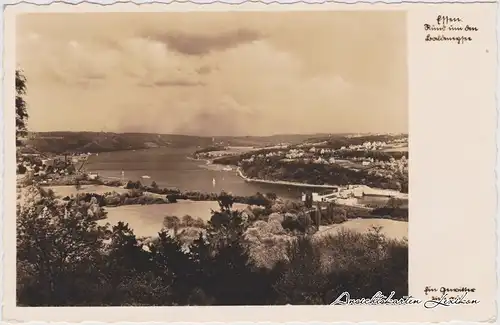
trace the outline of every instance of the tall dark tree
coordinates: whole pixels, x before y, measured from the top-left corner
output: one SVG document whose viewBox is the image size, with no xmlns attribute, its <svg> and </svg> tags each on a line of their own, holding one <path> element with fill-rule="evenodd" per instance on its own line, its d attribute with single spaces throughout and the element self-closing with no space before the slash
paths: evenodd
<svg viewBox="0 0 500 325">
<path fill-rule="evenodd" d="M 24 75 L 22 70 L 16 70 L 15 82 L 16 90 L 16 99 L 15 103 L 16 107 L 16 145 L 22 145 L 20 138 L 27 136 L 27 118 L 28 120 L 27 106 L 26 102 L 24 98 L 27 92 L 27 81 Z"/>
<path fill-rule="evenodd" d="M 324 294 L 324 290 L 327 280 L 321 266 L 321 255 L 318 248 L 310 238 L 306 237 L 299 237 L 288 245 L 288 262 L 284 267 L 284 271 L 274 286 L 275 289 L 278 294 L 278 304 L 304 305 L 315 304 L 323 304 L 322 298 Z"/>
<path fill-rule="evenodd" d="M 23 271 L 18 277 L 18 300 L 28 305 L 50 306 L 66 304 L 73 305 L 85 302 L 93 296 L 97 300 L 96 293 L 90 283 L 98 285 L 100 273 L 96 267 L 103 258 L 104 240 L 108 237 L 106 228 L 98 225 L 94 217 L 88 214 L 88 208 L 79 205 L 74 201 L 64 204 L 58 203 L 53 192 L 40 191 L 41 197 L 28 208 L 18 210 L 17 219 L 17 260 L 20 266 L 26 266 Z"/>
</svg>

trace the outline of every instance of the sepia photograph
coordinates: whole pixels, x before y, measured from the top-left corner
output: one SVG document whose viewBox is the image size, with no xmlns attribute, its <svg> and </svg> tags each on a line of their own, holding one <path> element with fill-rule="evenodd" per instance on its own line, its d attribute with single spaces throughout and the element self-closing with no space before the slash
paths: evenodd
<svg viewBox="0 0 500 325">
<path fill-rule="evenodd" d="M 17 187 L 16 236 L 16 305 L 23 307 L 56 306 L 168 306 L 329 305 L 347 291 L 351 299 L 372 297 L 378 290 L 397 299 L 408 295 L 409 151 L 409 115 L 406 10 L 324 11 L 116 12 L 30 13 L 16 17 L 15 48 L 16 177 Z"/>
</svg>

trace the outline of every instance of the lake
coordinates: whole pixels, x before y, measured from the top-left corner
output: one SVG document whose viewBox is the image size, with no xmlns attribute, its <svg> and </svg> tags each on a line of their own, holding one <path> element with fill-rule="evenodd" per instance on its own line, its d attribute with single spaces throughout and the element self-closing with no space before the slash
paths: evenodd
<svg viewBox="0 0 500 325">
<path fill-rule="evenodd" d="M 163 227 L 163 223 L 164 217 L 168 215 L 175 216 L 180 218 L 186 214 L 194 217 L 198 217 L 206 221 L 210 220 L 211 214 L 211 210 L 218 210 L 218 203 L 206 201 L 201 202 L 185 201 L 180 201 L 174 204 L 152 205 L 134 205 L 114 207 L 106 207 L 107 214 L 107 218 L 97 222 L 101 225 L 108 223 L 112 226 L 120 222 L 126 222 L 138 237 L 156 237 L 158 233 Z M 382 227 L 381 232 L 389 238 L 398 239 L 408 238 L 408 222 L 382 219 L 352 219 L 337 225 L 322 226 L 315 236 L 334 235 L 342 229 L 350 230 L 362 233 L 367 233 L 373 227 Z M 243 204 L 235 204 L 234 209 L 243 210 L 247 207 Z"/>
<path fill-rule="evenodd" d="M 85 166 L 88 171 L 96 172 L 103 177 L 120 179 L 123 170 L 125 179 L 138 180 L 148 186 L 153 180 L 161 187 L 175 187 L 180 189 L 207 192 L 219 192 L 223 190 L 231 192 L 235 195 L 252 195 L 258 192 L 264 193 L 273 192 L 282 197 L 293 199 L 300 199 L 301 193 L 305 188 L 281 185 L 254 183 L 249 183 L 240 178 L 234 169 L 230 171 L 226 171 L 219 167 L 208 165 L 202 160 L 194 160 L 189 158 L 196 148 L 181 149 L 167 148 L 150 149 L 131 151 L 109 152 L 91 156 Z M 218 209 L 217 202 L 201 202 L 179 201 L 179 203 L 162 205 L 107 207 L 108 215 L 106 219 L 99 222 L 115 224 L 120 220 L 130 224 L 138 236 L 154 236 L 162 227 L 164 215 L 176 215 L 180 217 L 187 214 L 205 219 L 209 218 L 211 209 Z M 374 221 L 367 221 L 349 220 L 343 226 L 364 232 Z M 400 233 L 404 233 L 404 223 L 383 221 L 385 226 L 397 227 L 396 236 L 391 233 L 391 237 L 399 237 Z M 385 198 L 366 197 L 361 199 L 362 203 L 372 203 L 379 202 Z M 145 179 L 140 178 L 146 175 L 151 178 Z M 216 182 L 213 186 L 213 178 Z"/>
<path fill-rule="evenodd" d="M 301 198 L 302 192 L 315 189 L 274 184 L 254 183 L 245 182 L 237 173 L 234 167 L 231 171 L 223 170 L 220 166 L 210 165 L 204 160 L 194 160 L 189 157 L 197 148 L 155 148 L 149 149 L 128 151 L 108 152 L 90 156 L 86 165 L 87 171 L 96 172 L 102 177 L 120 179 L 123 170 L 125 180 L 139 180 L 145 185 L 150 185 L 153 180 L 161 187 L 172 187 L 184 190 L 219 193 L 224 190 L 233 194 L 243 196 L 253 195 L 258 192 L 263 193 L 273 192 L 282 197 L 296 200 Z M 360 204 L 377 203 L 388 200 L 384 198 L 366 197 L 358 200 Z M 150 176 L 144 180 L 142 176 Z M 318 189 L 319 192 L 325 189 Z"/>
<path fill-rule="evenodd" d="M 161 187 L 173 187 L 185 190 L 219 193 L 223 190 L 232 194 L 244 196 L 252 195 L 258 192 L 264 193 L 273 192 L 280 196 L 292 199 L 299 199 L 303 189 L 296 187 L 270 184 L 248 183 L 238 176 L 235 169 L 228 171 L 209 165 L 203 160 L 195 160 L 188 158 L 197 148 L 180 149 L 176 148 L 155 148 L 142 150 L 99 153 L 90 157 L 85 167 L 89 172 L 97 172 L 101 177 L 119 179 L 123 170 L 125 179 L 134 181 L 139 180 L 145 185 L 150 185 L 153 180 Z M 141 176 L 149 176 L 150 178 L 144 180 Z"/>
<path fill-rule="evenodd" d="M 219 206 L 217 202 L 213 201 L 202 201 L 196 202 L 183 200 L 173 204 L 139 205 L 131 205 L 115 207 L 106 207 L 107 214 L 107 218 L 97 222 L 101 225 L 108 223 L 112 226 L 120 222 L 126 222 L 138 237 L 142 237 L 157 236 L 158 232 L 163 228 L 163 221 L 166 215 L 175 216 L 181 218 L 185 215 L 189 215 L 195 218 L 202 218 L 205 222 L 210 220 L 211 216 L 211 210 L 219 210 Z M 248 206 L 244 204 L 234 204 L 233 208 L 239 210 L 243 210 Z"/>
</svg>

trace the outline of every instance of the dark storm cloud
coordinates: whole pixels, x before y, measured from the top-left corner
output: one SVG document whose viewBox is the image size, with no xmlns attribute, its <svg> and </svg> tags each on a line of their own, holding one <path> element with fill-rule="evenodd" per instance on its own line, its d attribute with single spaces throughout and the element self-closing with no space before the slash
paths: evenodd
<svg viewBox="0 0 500 325">
<path fill-rule="evenodd" d="M 217 35 L 212 35 L 192 34 L 180 32 L 171 32 L 154 35 L 147 35 L 152 39 L 163 42 L 169 46 L 169 48 L 179 53 L 190 55 L 203 55 L 213 51 L 222 51 L 239 45 L 245 43 L 249 43 L 262 38 L 261 34 L 255 31 L 247 29 L 239 29 L 234 31 L 224 33 Z"/>
</svg>

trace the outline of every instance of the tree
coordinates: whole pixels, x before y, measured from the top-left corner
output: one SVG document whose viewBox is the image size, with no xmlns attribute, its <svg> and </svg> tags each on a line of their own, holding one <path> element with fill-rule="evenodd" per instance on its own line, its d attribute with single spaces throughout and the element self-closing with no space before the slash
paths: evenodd
<svg viewBox="0 0 500 325">
<path fill-rule="evenodd" d="M 266 194 L 266 196 L 269 200 L 273 200 L 273 201 L 277 199 L 277 197 L 276 193 L 270 192 Z"/>
<path fill-rule="evenodd" d="M 264 290 L 257 290 L 259 287 L 258 274 L 255 273 L 251 264 L 249 255 L 247 251 L 239 240 L 232 240 L 218 243 L 216 253 L 209 265 L 209 270 L 206 281 L 203 285 L 206 293 L 215 298 L 218 305 L 246 305 L 255 304 L 257 300 L 263 301 L 263 299 L 254 299 Z"/>
<path fill-rule="evenodd" d="M 151 253 L 152 261 L 155 266 L 154 270 L 161 279 L 164 286 L 168 287 L 173 296 L 165 296 L 160 303 L 165 304 L 185 304 L 191 291 L 190 284 L 192 277 L 195 272 L 194 264 L 188 252 L 183 251 L 181 242 L 175 237 L 171 236 L 164 230 L 158 234 L 158 239 L 149 246 Z"/>
<path fill-rule="evenodd" d="M 286 303 L 299 305 L 308 304 L 322 304 L 323 291 L 327 280 L 322 270 L 320 253 L 316 245 L 308 237 L 299 237 L 290 243 L 287 254 L 288 258 L 284 271 L 274 286 L 279 296 L 278 303 Z"/>
<path fill-rule="evenodd" d="M 177 203 L 177 196 L 174 194 L 170 194 L 166 196 L 168 202 L 171 203 Z"/>
<path fill-rule="evenodd" d="M 18 173 L 21 174 L 25 174 L 27 170 L 25 166 L 21 163 L 22 164 L 18 164 Z"/>
<path fill-rule="evenodd" d="M 68 173 L 69 174 L 71 175 L 75 173 L 76 171 L 76 169 L 74 165 L 72 164 L 70 164 L 66 169 Z"/>
<path fill-rule="evenodd" d="M 372 295 L 374 291 L 390 292 L 395 291 L 397 297 L 407 294 L 408 290 L 408 248 L 406 240 L 398 241 L 386 238 L 381 232 L 380 227 L 374 227 L 367 233 L 363 234 L 349 230 L 342 230 L 333 236 L 326 236 L 316 243 L 322 247 L 328 281 L 325 286 L 326 290 L 325 295 L 327 304 L 344 292 L 349 292 L 352 299 L 356 299 Z"/>
<path fill-rule="evenodd" d="M 403 201 L 401 199 L 393 197 L 390 197 L 386 205 L 387 207 L 394 208 L 401 208 L 403 205 Z"/>
<path fill-rule="evenodd" d="M 130 288 L 129 280 L 134 278 L 151 269 L 148 253 L 142 249 L 142 245 L 139 243 L 134 234 L 127 224 L 120 222 L 112 227 L 109 244 L 107 246 L 106 270 L 108 271 L 104 275 L 108 284 L 113 292 L 110 299 L 113 304 L 118 304 L 127 298 L 125 294 Z"/>
<path fill-rule="evenodd" d="M 164 219 L 164 220 L 163 224 L 166 229 L 172 229 L 174 233 L 174 236 L 176 236 L 179 228 L 181 224 L 181 222 L 178 217 L 174 216 L 166 216 Z"/>
<path fill-rule="evenodd" d="M 84 303 L 87 298 L 99 295 L 96 290 L 101 284 L 100 280 L 101 273 L 97 266 L 102 260 L 101 252 L 104 248 L 104 241 L 107 237 L 107 232 L 105 227 L 98 226 L 94 217 L 88 214 L 88 208 L 73 201 L 63 204 L 57 201 L 52 193 L 48 192 L 44 193 L 40 192 L 40 198 L 34 201 L 24 209 L 19 209 L 17 216 L 17 259 L 19 263 L 25 266 L 23 275 L 18 278 L 18 284 L 24 289 L 18 293 L 18 299 L 25 304 L 39 306 L 72 305 Z"/>
<path fill-rule="evenodd" d="M 337 224 L 342 223 L 346 221 L 347 221 L 347 212 L 341 207 L 336 206 L 334 203 L 329 203 L 327 207 L 325 220 L 329 225 L 330 223 Z"/>
<path fill-rule="evenodd" d="M 75 188 L 78 192 L 81 188 L 80 180 L 77 179 L 75 184 Z"/>
<path fill-rule="evenodd" d="M 186 227 L 190 227 L 194 225 L 195 221 L 194 218 L 188 215 L 186 215 L 182 217 L 182 219 L 181 224 Z"/>
<path fill-rule="evenodd" d="M 305 196 L 305 206 L 308 208 L 312 208 L 313 202 L 312 194 L 311 192 L 307 192 Z"/>
<path fill-rule="evenodd" d="M 227 212 L 231 211 L 234 202 L 234 198 L 230 195 L 223 191 L 221 193 L 217 199 L 218 202 L 221 210 L 223 212 Z"/>
<path fill-rule="evenodd" d="M 129 180 L 126 185 L 125 188 L 128 189 L 142 189 L 143 187 L 140 181 L 133 182 Z"/>
<path fill-rule="evenodd" d="M 22 145 L 21 138 L 27 136 L 27 118 L 28 120 L 27 106 L 26 102 L 24 98 L 27 92 L 27 81 L 24 75 L 22 70 L 16 70 L 15 82 L 16 88 L 16 98 L 15 102 L 16 108 L 16 146 Z"/>
<path fill-rule="evenodd" d="M 155 190 L 158 190 L 159 188 L 156 182 L 154 180 L 151 184 L 151 188 Z"/>
</svg>

